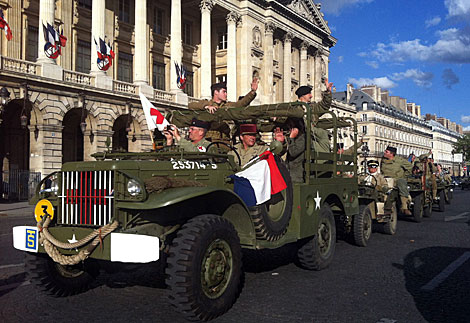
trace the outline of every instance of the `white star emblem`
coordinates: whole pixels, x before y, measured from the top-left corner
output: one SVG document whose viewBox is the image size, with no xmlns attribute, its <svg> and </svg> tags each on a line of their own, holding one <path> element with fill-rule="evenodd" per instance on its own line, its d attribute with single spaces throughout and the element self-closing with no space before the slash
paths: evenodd
<svg viewBox="0 0 470 323">
<path fill-rule="evenodd" d="M 315 208 L 315 210 L 320 209 L 321 203 L 321 199 L 323 199 L 319 196 L 319 192 L 317 190 L 317 195 L 314 199 L 315 203 L 316 203 Z"/>
<path fill-rule="evenodd" d="M 69 243 L 74 243 L 79 241 L 75 239 L 77 238 L 76 237 L 74 233 L 72 239 L 68 240 Z"/>
</svg>

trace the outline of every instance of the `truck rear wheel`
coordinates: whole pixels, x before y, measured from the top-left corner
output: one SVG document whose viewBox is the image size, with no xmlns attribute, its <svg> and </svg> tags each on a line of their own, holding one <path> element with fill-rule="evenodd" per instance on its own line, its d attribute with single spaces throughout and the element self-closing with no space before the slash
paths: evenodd
<svg viewBox="0 0 470 323">
<path fill-rule="evenodd" d="M 55 297 L 63 297 L 78 294 L 87 291 L 92 283 L 99 274 L 99 267 L 91 260 L 87 260 L 79 264 L 72 266 L 64 266 L 55 262 L 46 254 L 40 254 L 26 253 L 25 258 L 25 267 L 26 273 L 30 281 L 40 289 Z"/>
<path fill-rule="evenodd" d="M 397 210 L 396 203 L 393 203 L 392 206 L 391 218 L 390 221 L 383 224 L 383 231 L 384 233 L 389 235 L 393 235 L 396 233 L 397 223 Z"/>
<path fill-rule="evenodd" d="M 288 169 L 282 160 L 277 156 L 275 156 L 278 168 L 287 185 L 287 188 L 280 192 L 272 196 L 270 200 L 260 205 L 250 208 L 250 213 L 254 223 L 257 238 L 270 241 L 275 241 L 281 238 L 287 230 L 292 214 L 293 192 L 292 183 Z"/>
<path fill-rule="evenodd" d="M 430 202 L 424 207 L 423 214 L 423 216 L 429 218 L 432 216 L 433 208 L 433 204 L 434 203 Z"/>
<path fill-rule="evenodd" d="M 170 303 L 189 320 L 200 320 L 205 321 L 213 319 L 227 312 L 235 302 L 241 292 L 242 258 L 239 238 L 235 229 L 229 221 L 219 216 L 213 215 L 201 215 L 190 220 L 179 230 L 171 245 L 167 262 L 166 275 L 167 273 L 166 283 L 170 290 Z"/>
<path fill-rule="evenodd" d="M 331 262 L 335 253 L 336 239 L 336 227 L 333 212 L 328 204 L 324 204 L 321 208 L 319 214 L 319 223 L 315 235 L 304 243 L 298 250 L 297 255 L 298 265 L 302 268 L 309 270 L 320 270 L 326 268 Z"/>
<path fill-rule="evenodd" d="M 413 215 L 414 221 L 418 223 L 422 221 L 423 215 L 423 193 L 420 193 L 413 198 L 414 205 L 413 206 Z"/>
<path fill-rule="evenodd" d="M 439 193 L 439 202 L 438 204 L 440 213 L 441 212 L 445 212 L 445 194 L 444 190 L 441 190 Z"/>
<path fill-rule="evenodd" d="M 354 241 L 356 245 L 364 247 L 366 246 L 371 236 L 372 232 L 372 214 L 369 205 L 362 204 L 364 205 L 360 205 L 359 214 L 354 216 L 353 225 L 353 231 Z"/>
</svg>

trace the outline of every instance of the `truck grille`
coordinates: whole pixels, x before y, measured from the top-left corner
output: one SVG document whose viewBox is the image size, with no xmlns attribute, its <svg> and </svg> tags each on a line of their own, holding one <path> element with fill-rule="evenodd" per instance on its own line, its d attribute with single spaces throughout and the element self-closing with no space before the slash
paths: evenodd
<svg viewBox="0 0 470 323">
<path fill-rule="evenodd" d="M 101 226 L 109 223 L 113 215 L 114 199 L 114 171 L 71 171 L 69 172 L 62 172 L 60 206 L 58 222 L 63 224 L 80 225 L 90 225 Z"/>
</svg>

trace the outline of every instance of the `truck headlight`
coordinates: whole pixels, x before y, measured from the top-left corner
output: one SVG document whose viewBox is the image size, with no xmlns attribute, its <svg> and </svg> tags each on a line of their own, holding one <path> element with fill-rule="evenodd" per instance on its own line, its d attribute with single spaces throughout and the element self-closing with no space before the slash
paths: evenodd
<svg viewBox="0 0 470 323">
<path fill-rule="evenodd" d="M 131 196 L 135 196 L 139 195 L 142 191 L 141 185 L 135 180 L 134 179 L 130 179 L 127 184 L 127 188 L 128 192 Z"/>
<path fill-rule="evenodd" d="M 43 183 L 40 192 L 41 193 L 47 192 L 56 194 L 58 192 L 59 188 L 58 177 L 54 175 L 47 178 Z"/>
</svg>

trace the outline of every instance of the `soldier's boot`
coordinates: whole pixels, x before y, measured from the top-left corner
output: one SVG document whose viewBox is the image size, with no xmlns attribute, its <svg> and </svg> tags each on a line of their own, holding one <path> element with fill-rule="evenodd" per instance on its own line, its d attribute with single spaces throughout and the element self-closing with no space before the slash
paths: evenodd
<svg viewBox="0 0 470 323">
<path fill-rule="evenodd" d="M 412 214 L 408 207 L 408 197 L 406 197 L 400 196 L 401 202 L 401 212 L 406 215 L 408 216 L 412 215 Z"/>
</svg>

